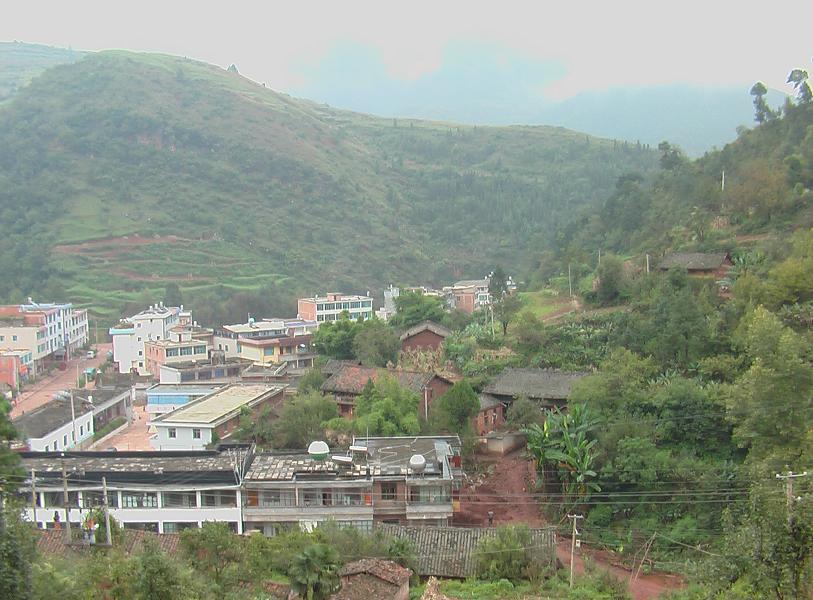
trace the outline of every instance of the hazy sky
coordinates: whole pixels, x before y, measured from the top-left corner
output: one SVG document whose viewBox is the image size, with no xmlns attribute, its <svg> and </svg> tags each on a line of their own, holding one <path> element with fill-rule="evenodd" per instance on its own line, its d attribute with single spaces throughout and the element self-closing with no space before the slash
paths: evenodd
<svg viewBox="0 0 813 600">
<path fill-rule="evenodd" d="M 518 57 L 550 66 L 550 75 L 540 79 L 540 93 L 550 100 L 564 99 L 586 90 L 602 90 L 619 86 L 649 86 L 677 83 L 705 86 L 749 85 L 758 78 L 773 88 L 788 91 L 783 79 L 792 67 L 802 66 L 813 72 L 810 25 L 813 20 L 813 1 L 798 1 L 761 4 L 708 0 L 678 2 L 648 1 L 545 2 L 412 0 L 408 2 L 335 0 L 282 2 L 141 0 L 7 0 L 0 23 L 0 40 L 16 40 L 92 50 L 115 48 L 164 52 L 192 57 L 225 66 L 235 62 L 242 74 L 282 91 L 308 89 L 309 77 L 314 77 L 349 45 L 377 55 L 391 77 L 407 82 L 439 71 L 445 50 L 456 45 L 474 43 L 505 51 L 505 57 Z"/>
</svg>

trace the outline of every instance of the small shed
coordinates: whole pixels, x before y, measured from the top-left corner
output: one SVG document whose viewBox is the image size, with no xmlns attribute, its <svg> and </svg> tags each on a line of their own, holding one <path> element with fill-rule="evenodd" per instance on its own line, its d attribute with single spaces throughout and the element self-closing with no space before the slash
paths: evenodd
<svg viewBox="0 0 813 600">
<path fill-rule="evenodd" d="M 380 559 L 368 558 L 346 564 L 340 571 L 342 585 L 341 590 L 331 596 L 332 600 L 409 600 L 409 583 L 412 572 L 392 561 Z"/>
</svg>

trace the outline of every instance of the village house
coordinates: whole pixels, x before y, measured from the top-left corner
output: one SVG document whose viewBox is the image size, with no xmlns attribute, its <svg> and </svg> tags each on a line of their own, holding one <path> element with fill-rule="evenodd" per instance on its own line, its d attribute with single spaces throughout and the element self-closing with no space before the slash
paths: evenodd
<svg viewBox="0 0 813 600">
<path fill-rule="evenodd" d="M 321 391 L 332 396 L 338 405 L 340 414 L 347 417 L 352 416 L 356 398 L 361 394 L 368 381 L 376 382 L 380 377 L 388 376 L 394 378 L 401 386 L 406 388 L 418 395 L 420 399 L 419 413 L 424 418 L 428 418 L 429 410 L 433 401 L 441 396 L 453 385 L 452 381 L 438 374 L 396 369 L 381 369 L 352 364 L 343 364 L 322 384 Z"/>
<path fill-rule="evenodd" d="M 145 343 L 153 341 L 169 340 L 171 330 L 178 326 L 191 325 L 191 315 L 183 310 L 183 306 L 177 307 L 168 307 L 160 303 L 123 320 L 108 331 L 112 337 L 113 353 L 113 360 L 117 367 L 119 373 L 129 373 L 133 372 L 143 376 L 150 375 L 145 355 Z"/>
<path fill-rule="evenodd" d="M 486 278 L 478 280 L 464 280 L 456 282 L 451 286 L 447 286 L 443 288 L 443 292 L 450 310 L 461 310 L 469 314 L 471 314 L 476 311 L 491 304 L 491 296 L 489 290 L 489 279 Z"/>
<path fill-rule="evenodd" d="M 214 346 L 218 353 L 222 351 L 227 358 L 238 357 L 256 365 L 263 365 L 287 363 L 289 368 L 303 370 L 312 367 L 316 355 L 311 348 L 312 333 L 316 331 L 318 324 L 315 320 L 293 319 L 266 319 L 259 321 L 250 318 L 246 324 L 224 325 L 215 332 Z"/>
<path fill-rule="evenodd" d="M 337 592 L 330 596 L 331 600 L 409 600 L 409 584 L 412 571 L 392 561 L 376 558 L 366 558 L 345 564 L 340 571 L 341 583 L 341 589 Z"/>
<path fill-rule="evenodd" d="M 261 531 L 266 535 L 275 535 L 280 528 L 298 527 L 309 531 L 325 520 L 371 532 L 374 522 L 409 523 L 420 525 L 447 525 L 455 510 L 455 500 L 462 478 L 460 451 L 461 445 L 458 436 L 431 437 L 396 437 L 356 438 L 347 453 L 330 454 L 327 444 L 316 442 L 311 453 L 283 451 L 256 455 L 245 477 L 244 486 L 246 529 Z"/>
<path fill-rule="evenodd" d="M 210 360 L 198 361 L 186 361 L 160 365 L 159 370 L 159 384 L 173 384 L 199 382 L 209 383 L 214 382 L 223 383 L 240 381 L 242 372 L 253 363 L 252 362 L 238 357 L 224 358 L 222 351 L 212 350 Z"/>
<path fill-rule="evenodd" d="M 402 351 L 435 351 L 443 344 L 444 340 L 452 334 L 452 331 L 443 326 L 431 321 L 424 321 L 406 330 L 401 334 L 400 339 L 402 346 Z"/>
<path fill-rule="evenodd" d="M 584 372 L 572 372 L 550 369 L 528 368 L 506 368 L 488 385 L 484 388 L 480 398 L 480 411 L 476 418 L 478 430 L 481 434 L 488 433 L 503 424 L 507 410 L 516 398 L 525 397 L 536 402 L 542 408 L 565 407 L 573 384 L 589 374 Z"/>
<path fill-rule="evenodd" d="M 46 452 L 67 450 L 81 445 L 92 437 L 94 432 L 93 405 L 78 398 L 74 398 L 73 404 L 69 397 L 59 397 L 13 419 L 12 423 L 28 450 Z"/>
<path fill-rule="evenodd" d="M 103 506 L 103 478 L 107 484 L 109 512 L 126 529 L 138 529 L 160 533 L 176 533 L 188 527 L 199 527 L 206 521 L 226 522 L 235 533 L 242 533 L 242 501 L 240 485 L 243 473 L 250 462 L 254 450 L 250 447 L 235 447 L 216 451 L 178 452 L 119 452 L 21 453 L 22 465 L 29 477 L 24 486 L 26 519 L 42 528 L 54 528 L 56 518 L 63 526 L 69 518 L 72 527 L 79 527 L 90 510 Z M 62 470 L 63 464 L 67 473 L 68 507 L 64 504 Z M 31 471 L 36 481 L 36 508 L 31 504 Z"/>
<path fill-rule="evenodd" d="M 319 323 L 339 320 L 343 312 L 348 313 L 351 320 L 367 320 L 373 317 L 373 299 L 368 295 L 347 295 L 336 293 L 329 293 L 322 297 L 318 296 L 298 299 L 298 305 L 297 310 L 299 318 Z"/>
<path fill-rule="evenodd" d="M 170 412 L 159 415 L 151 420 L 150 425 L 156 432 L 150 439 L 151 446 L 158 450 L 201 450 L 218 440 L 224 440 L 238 428 L 242 411 L 247 408 L 255 419 L 265 407 L 277 410 L 282 406 L 284 385 L 231 384 L 192 401 Z"/>
<path fill-rule="evenodd" d="M 662 271 L 667 271 L 673 268 L 681 268 L 686 270 L 690 275 L 697 276 L 709 276 L 721 279 L 726 277 L 733 264 L 730 254 L 726 252 L 720 253 L 675 253 L 667 254 L 658 265 L 658 269 Z"/>
<path fill-rule="evenodd" d="M 156 378 L 160 378 L 160 367 L 164 365 L 182 364 L 195 360 L 208 361 L 213 345 L 213 330 L 191 325 L 177 326 L 169 330 L 167 339 L 144 341 L 144 355 L 146 366 L 146 370 Z"/>
<path fill-rule="evenodd" d="M 93 410 L 93 425 L 94 431 L 98 431 L 117 418 L 125 418 L 128 422 L 132 421 L 136 392 L 133 386 L 123 386 L 107 385 L 91 389 L 80 389 L 74 390 L 74 402 L 83 402 L 91 406 Z"/>
</svg>

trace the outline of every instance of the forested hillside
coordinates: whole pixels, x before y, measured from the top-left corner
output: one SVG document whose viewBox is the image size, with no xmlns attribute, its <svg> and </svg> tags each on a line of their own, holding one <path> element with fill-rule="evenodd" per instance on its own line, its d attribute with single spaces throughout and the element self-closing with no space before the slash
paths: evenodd
<svg viewBox="0 0 813 600">
<path fill-rule="evenodd" d="M 81 57 L 82 53 L 69 49 L 17 42 L 0 42 L 0 104 L 7 100 L 20 89 L 29 83 L 32 79 L 52 66 L 76 61 Z"/>
<path fill-rule="evenodd" d="M 44 72 L 0 109 L 0 215 L 7 226 L 2 240 L 0 296 L 10 299 L 33 293 L 66 297 L 112 318 L 129 302 L 160 298 L 166 286 L 178 283 L 190 305 L 214 307 L 202 316 L 223 317 L 225 301 L 236 295 L 256 304 L 258 296 L 274 301 L 264 311 L 289 311 L 294 294 L 332 288 L 361 291 L 378 288 L 390 281 L 438 283 L 457 276 L 477 276 L 496 262 L 518 264 L 533 238 L 544 238 L 570 221 L 579 210 L 604 200 L 619 176 L 630 171 L 651 173 L 658 155 L 640 146 L 598 139 L 558 128 L 532 127 L 486 128 L 416 121 L 384 119 L 335 110 L 273 92 L 230 71 L 182 58 L 107 51 Z M 246 303 L 230 302 L 231 319 L 243 315 Z"/>
</svg>

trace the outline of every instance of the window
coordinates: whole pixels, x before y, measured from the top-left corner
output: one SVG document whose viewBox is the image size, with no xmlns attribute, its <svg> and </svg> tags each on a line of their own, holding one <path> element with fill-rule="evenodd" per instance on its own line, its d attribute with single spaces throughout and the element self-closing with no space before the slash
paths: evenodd
<svg viewBox="0 0 813 600">
<path fill-rule="evenodd" d="M 232 490 L 214 490 L 212 491 L 205 491 L 201 493 L 202 501 L 204 507 L 237 507 L 236 496 L 236 492 Z"/>
<path fill-rule="evenodd" d="M 45 448 L 45 452 L 49 452 L 49 445 L 46 445 Z"/>
<path fill-rule="evenodd" d="M 156 492 L 124 491 L 122 493 L 122 508 L 158 508 L 158 498 Z"/>
<path fill-rule="evenodd" d="M 18 336 L 17 335 L 13 335 L 12 338 L 13 341 L 17 341 L 18 340 Z"/>
<path fill-rule="evenodd" d="M 296 505 L 294 490 L 267 490 L 260 493 L 260 506 L 265 507 L 291 507 Z"/>
<path fill-rule="evenodd" d="M 0 335 L 0 342 L 4 341 L 4 336 Z"/>
<path fill-rule="evenodd" d="M 178 533 L 186 529 L 193 528 L 198 528 L 198 522 L 164 522 L 163 529 L 164 533 Z"/>
<path fill-rule="evenodd" d="M 80 438 L 83 434 L 84 436 L 84 426 L 82 425 L 80 425 L 80 429 L 79 434 L 80 432 Z"/>
<path fill-rule="evenodd" d="M 176 428 L 169 428 L 168 431 L 168 437 L 171 439 L 175 439 L 177 436 L 177 432 Z"/>
<path fill-rule="evenodd" d="M 66 434 L 64 435 L 63 436 L 63 447 L 66 447 L 68 443 L 68 435 Z"/>
<path fill-rule="evenodd" d="M 197 508 L 197 497 L 195 492 L 163 492 L 163 506 L 166 507 L 193 508 Z"/>
<path fill-rule="evenodd" d="M 179 352 L 177 348 L 168 348 L 166 351 L 166 355 L 167 357 L 171 357 L 178 356 Z"/>
<path fill-rule="evenodd" d="M 201 429 L 199 428 L 193 428 L 192 433 L 192 435 L 193 439 L 201 439 Z"/>
<path fill-rule="evenodd" d="M 193 353 L 193 348 L 191 347 L 184 347 L 180 348 L 180 355 L 185 356 L 194 354 Z"/>
<path fill-rule="evenodd" d="M 138 351 L 138 356 L 143 356 L 143 351 L 141 350 Z"/>
<path fill-rule="evenodd" d="M 274 347 L 266 347 L 264 350 L 264 355 L 267 356 L 273 356 L 274 352 Z"/>
<path fill-rule="evenodd" d="M 396 500 L 397 496 L 397 486 L 396 482 L 382 482 L 381 487 L 381 500 Z"/>
</svg>

